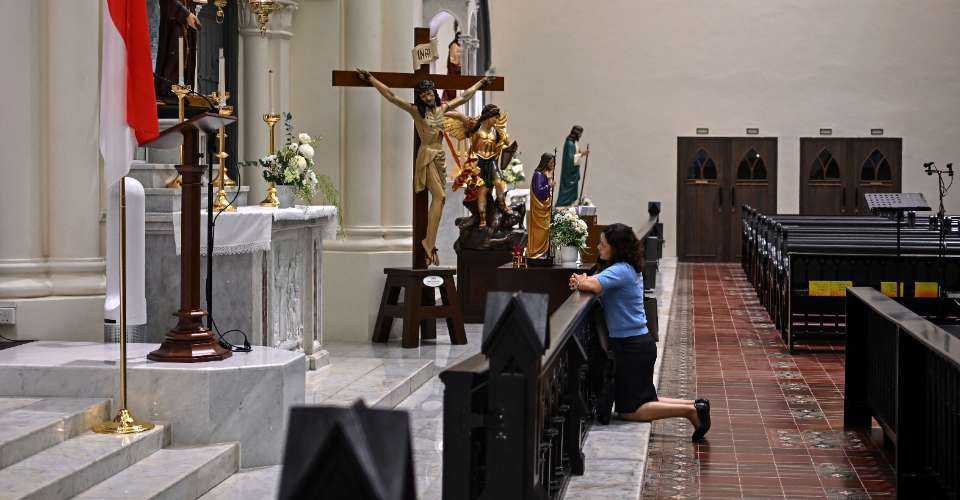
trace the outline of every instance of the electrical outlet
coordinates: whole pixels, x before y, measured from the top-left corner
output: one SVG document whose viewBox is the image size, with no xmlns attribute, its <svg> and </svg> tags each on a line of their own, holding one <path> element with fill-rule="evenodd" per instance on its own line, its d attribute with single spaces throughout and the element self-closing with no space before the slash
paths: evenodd
<svg viewBox="0 0 960 500">
<path fill-rule="evenodd" d="M 0 307 L 0 325 L 12 325 L 16 324 L 16 307 Z"/>
</svg>

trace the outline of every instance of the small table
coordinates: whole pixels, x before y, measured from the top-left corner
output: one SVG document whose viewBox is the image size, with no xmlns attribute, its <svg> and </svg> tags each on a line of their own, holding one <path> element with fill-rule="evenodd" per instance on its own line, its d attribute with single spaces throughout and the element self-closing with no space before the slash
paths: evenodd
<svg viewBox="0 0 960 500">
<path fill-rule="evenodd" d="M 588 264 L 569 264 L 538 267 L 516 268 L 511 263 L 500 266 L 496 271 L 491 291 L 520 291 L 532 293 L 544 293 L 549 295 L 548 314 L 552 314 L 572 293 L 569 287 L 569 278 L 573 273 L 586 273 L 592 266 Z"/>
</svg>

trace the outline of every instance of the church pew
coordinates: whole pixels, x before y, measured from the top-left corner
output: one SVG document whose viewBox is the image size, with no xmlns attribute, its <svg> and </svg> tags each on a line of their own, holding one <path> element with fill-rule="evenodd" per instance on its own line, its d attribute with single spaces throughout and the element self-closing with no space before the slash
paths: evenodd
<svg viewBox="0 0 960 500">
<path fill-rule="evenodd" d="M 766 215 L 746 206 L 741 211 L 743 244 L 742 267 L 775 325 L 792 351 L 798 341 L 839 339 L 844 333 L 842 285 L 872 286 L 893 295 L 898 275 L 905 286 L 903 302 L 926 314 L 937 313 L 936 282 L 948 290 L 960 289 L 960 234 L 954 230 L 947 235 L 942 266 L 938 258 L 940 247 L 938 231 L 929 227 L 929 217 L 916 217 L 914 224 L 901 226 L 898 251 L 896 221 L 872 216 L 824 216 Z M 913 285 L 922 282 L 918 294 Z"/>
<path fill-rule="evenodd" d="M 613 404 L 609 382 L 612 378 L 612 356 L 601 347 L 592 319 L 599 303 L 592 294 L 574 292 L 548 320 L 546 295 L 504 292 L 492 292 L 488 297 L 481 353 L 466 359 L 442 372 L 439 377 L 445 386 L 443 409 L 443 498 L 473 499 L 478 498 L 514 499 L 529 498 L 561 499 L 572 475 L 582 475 L 585 469 L 583 447 L 587 433 L 595 421 L 608 422 Z"/>
</svg>

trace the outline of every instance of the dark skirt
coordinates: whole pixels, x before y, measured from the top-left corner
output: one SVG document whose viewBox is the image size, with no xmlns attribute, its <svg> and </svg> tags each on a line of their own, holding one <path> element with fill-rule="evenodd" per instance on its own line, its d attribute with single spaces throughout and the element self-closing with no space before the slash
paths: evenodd
<svg viewBox="0 0 960 500">
<path fill-rule="evenodd" d="M 653 382 L 654 367 L 657 357 L 657 345 L 650 334 L 621 338 L 609 338 L 610 346 L 615 356 L 615 392 L 616 412 L 622 414 L 632 413 L 645 403 L 658 400 L 656 389 Z"/>
<path fill-rule="evenodd" d="M 494 183 L 498 175 L 496 162 L 496 158 L 487 159 L 481 158 L 478 161 L 478 166 L 480 170 L 480 176 L 484 182 L 485 186 L 489 189 L 494 189 Z"/>
</svg>

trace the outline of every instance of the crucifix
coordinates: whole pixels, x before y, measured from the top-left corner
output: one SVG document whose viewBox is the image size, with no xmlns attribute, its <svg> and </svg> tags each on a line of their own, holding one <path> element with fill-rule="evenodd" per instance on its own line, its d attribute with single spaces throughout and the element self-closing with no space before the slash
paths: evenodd
<svg viewBox="0 0 960 500">
<path fill-rule="evenodd" d="M 421 59 L 419 68 L 412 73 L 370 72 L 362 71 L 332 71 L 333 86 L 366 87 L 373 86 L 389 101 L 408 112 L 414 119 L 414 171 L 412 269 L 385 269 L 387 279 L 373 338 L 374 342 L 386 342 L 394 316 L 404 318 L 403 347 L 415 347 L 419 345 L 418 326 L 421 330 L 423 338 L 435 338 L 435 318 L 446 317 L 454 344 L 466 344 L 458 295 L 452 282 L 453 270 L 427 270 L 429 264 L 439 264 L 435 243 L 446 183 L 443 167 L 442 124 L 443 112 L 464 103 L 476 90 L 503 91 L 504 78 L 488 76 L 436 75 L 429 72 L 429 62 Z M 430 28 L 414 28 L 415 51 L 430 44 Z M 415 88 L 415 103 L 402 102 L 390 92 L 390 88 Z M 436 89 L 453 90 L 464 90 L 466 95 L 441 105 Z M 434 287 L 439 287 L 444 306 L 434 306 Z M 397 301 L 401 289 L 405 289 L 405 303 L 401 306 Z M 423 278 L 436 278 L 441 281 L 433 285 L 425 284 Z M 428 92 L 433 94 L 433 102 L 425 101 L 420 96 Z M 434 201 L 430 203 L 430 191 L 434 191 Z"/>
<path fill-rule="evenodd" d="M 491 77 L 430 74 L 428 62 L 422 65 L 413 73 L 371 72 L 367 74 L 387 88 L 416 88 L 426 81 L 433 82 L 433 88 L 447 90 L 469 90 L 486 79 L 488 83 L 481 89 L 488 91 L 503 91 L 505 80 L 501 77 Z M 422 189 L 423 185 L 418 182 L 417 177 L 423 173 L 417 171 L 418 155 L 422 155 L 421 148 L 421 137 L 415 124 L 414 139 L 414 148 L 415 192 L 413 198 L 413 269 L 424 269 L 431 263 L 436 264 L 436 259 L 430 254 L 432 249 L 424 248 L 422 242 L 428 235 L 428 189 Z M 354 71 L 333 71 L 333 86 L 365 87 L 374 86 L 369 79 L 360 72 Z M 418 46 L 430 43 L 429 28 L 414 28 L 414 43 Z M 406 110 L 405 106 L 417 106 L 418 103 L 394 103 Z M 433 103 L 439 108 L 440 102 Z M 445 185 L 446 179 L 440 179 Z M 439 136 L 436 142 L 440 142 Z"/>
</svg>

